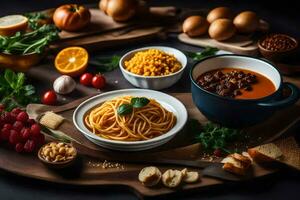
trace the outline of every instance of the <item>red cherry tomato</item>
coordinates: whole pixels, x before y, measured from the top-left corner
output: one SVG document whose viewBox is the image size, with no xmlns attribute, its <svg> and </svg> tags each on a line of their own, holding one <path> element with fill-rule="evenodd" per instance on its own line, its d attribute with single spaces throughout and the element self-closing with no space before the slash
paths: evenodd
<svg viewBox="0 0 300 200">
<path fill-rule="evenodd" d="M 85 74 L 81 75 L 80 79 L 80 83 L 83 85 L 88 86 L 92 85 L 93 74 L 89 73 L 83 73 Z"/>
<path fill-rule="evenodd" d="M 57 98 L 56 93 L 52 90 L 47 91 L 45 94 L 44 94 L 42 98 L 42 102 L 43 104 L 52 105 L 56 103 Z"/>
<path fill-rule="evenodd" d="M 104 87 L 106 83 L 105 77 L 104 76 L 100 74 L 96 74 L 93 78 L 92 80 L 92 84 L 94 88 L 100 89 L 104 88 Z"/>
</svg>

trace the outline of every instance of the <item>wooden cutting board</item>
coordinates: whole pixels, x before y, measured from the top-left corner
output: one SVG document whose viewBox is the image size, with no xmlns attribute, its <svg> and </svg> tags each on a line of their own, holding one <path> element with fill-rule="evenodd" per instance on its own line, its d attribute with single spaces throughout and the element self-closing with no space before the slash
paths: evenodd
<svg viewBox="0 0 300 200">
<path fill-rule="evenodd" d="M 246 55 L 250 55 L 253 56 L 258 54 L 258 47 L 256 41 L 255 41 L 250 37 L 252 36 L 237 35 L 230 39 L 226 41 L 222 42 L 212 39 L 207 35 L 199 37 L 192 38 L 187 35 L 184 33 L 178 35 L 178 39 L 182 42 L 193 45 L 198 46 L 205 47 L 210 46 L 208 47 L 213 47 L 238 54 Z"/>
<path fill-rule="evenodd" d="M 132 42 L 138 40 L 142 40 L 154 37 L 160 34 L 165 27 L 174 23 L 175 22 L 176 8 L 174 7 L 149 7 L 149 13 L 142 13 L 138 16 L 136 16 L 131 20 L 127 22 L 117 22 L 97 8 L 90 8 L 91 16 L 91 22 L 88 26 L 83 29 L 76 32 L 61 31 L 59 34 L 60 40 L 52 44 L 49 48 L 57 50 L 64 48 L 68 46 L 82 46 L 86 48 L 93 49 L 101 49 L 126 43 Z M 42 12 L 52 14 L 54 9 L 50 9 Z"/>
<path fill-rule="evenodd" d="M 201 145 L 191 143 L 195 133 L 189 133 L 185 129 L 176 136 L 173 140 L 159 148 L 149 151 L 144 151 L 133 153 L 120 152 L 103 149 L 91 143 L 80 134 L 73 126 L 71 120 L 73 110 L 81 101 L 62 106 L 55 106 L 55 107 L 33 104 L 28 106 L 27 110 L 33 116 L 48 110 L 54 110 L 68 119 L 63 123 L 59 129 L 82 143 L 84 145 L 76 145 L 81 156 L 74 167 L 64 170 L 59 171 L 49 169 L 39 162 L 36 156 L 28 155 L 18 154 L 11 150 L 0 147 L 0 168 L 21 175 L 34 178 L 53 182 L 80 185 L 89 185 L 110 186 L 123 187 L 131 189 L 141 196 L 156 196 L 168 194 L 180 191 L 184 192 L 192 190 L 200 190 L 206 187 L 227 183 L 211 177 L 203 176 L 200 181 L 194 184 L 186 184 L 176 190 L 167 188 L 161 185 L 153 188 L 144 187 L 137 179 L 138 174 L 141 169 L 151 164 L 140 164 L 126 163 L 126 159 L 133 158 L 138 160 L 140 158 L 147 158 L 150 163 L 156 160 L 168 159 L 179 160 L 183 163 L 185 162 L 199 160 L 201 156 Z M 300 112 L 299 106 L 284 110 L 273 117 L 262 125 L 259 125 L 248 130 L 251 137 L 256 138 L 250 146 L 256 145 L 271 138 L 290 124 Z M 190 93 L 177 93 L 172 95 L 182 101 L 188 110 L 189 116 L 202 122 L 206 122 L 206 119 L 193 104 Z M 274 173 L 277 169 L 255 165 L 253 172 L 253 177 L 259 177 Z M 125 169 L 110 168 L 112 169 L 103 169 L 102 164 L 106 158 L 108 161 L 110 157 L 124 162 L 119 162 Z M 156 164 L 163 171 L 169 168 L 182 169 L 182 167 L 171 165 L 169 166 Z M 198 171 L 201 175 L 202 169 L 189 168 Z M 283 115 L 288 116 L 283 120 L 279 117 Z M 272 130 L 264 127 L 272 127 Z M 87 151 L 85 147 L 92 150 Z"/>
<path fill-rule="evenodd" d="M 265 21 L 260 19 L 260 23 L 258 29 L 259 31 L 258 33 L 245 35 L 241 34 L 237 34 L 231 38 L 227 40 L 223 41 L 218 41 L 211 38 L 207 35 L 196 37 L 190 37 L 184 33 L 182 33 L 178 35 L 178 39 L 182 42 L 193 45 L 198 46 L 205 47 L 209 46 L 210 47 L 215 47 L 219 49 L 232 52 L 238 54 L 253 56 L 257 55 L 259 52 L 257 43 L 258 39 L 257 35 L 261 34 L 259 32 L 267 32 L 269 29 L 269 24 Z"/>
</svg>

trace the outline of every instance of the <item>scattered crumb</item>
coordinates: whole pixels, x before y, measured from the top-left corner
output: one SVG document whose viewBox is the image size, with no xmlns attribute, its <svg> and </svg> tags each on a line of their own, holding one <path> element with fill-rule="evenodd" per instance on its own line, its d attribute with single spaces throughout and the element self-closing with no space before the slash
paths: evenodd
<svg viewBox="0 0 300 200">
<path fill-rule="evenodd" d="M 106 160 L 102 161 L 104 162 L 88 161 L 88 165 L 92 167 L 99 167 L 103 169 L 114 169 L 112 168 L 117 169 L 123 170 L 125 169 L 123 165 L 119 163 L 115 162 L 110 162 Z"/>
</svg>

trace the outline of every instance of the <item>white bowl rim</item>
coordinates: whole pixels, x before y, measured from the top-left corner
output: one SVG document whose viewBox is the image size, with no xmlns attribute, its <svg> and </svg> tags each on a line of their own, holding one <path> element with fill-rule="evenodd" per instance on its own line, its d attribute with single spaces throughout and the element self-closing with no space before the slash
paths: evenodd
<svg viewBox="0 0 300 200">
<path fill-rule="evenodd" d="M 122 71 L 135 77 L 143 78 L 148 79 L 146 78 L 152 79 L 156 79 L 168 77 L 174 76 L 181 73 L 186 68 L 187 64 L 187 57 L 183 52 L 178 49 L 172 47 L 166 46 L 146 46 L 148 47 L 144 47 L 132 50 L 124 54 L 121 58 L 119 62 L 119 66 Z M 135 74 L 131 72 L 130 72 L 124 68 L 122 63 L 126 60 L 123 59 L 129 55 L 130 55 L 139 51 L 141 51 L 151 49 L 157 49 L 161 50 L 163 48 L 167 48 L 171 50 L 174 50 L 181 54 L 182 54 L 185 59 L 185 63 L 181 63 L 182 66 L 181 69 L 174 73 L 168 75 L 154 76 L 146 76 Z M 175 55 L 172 56 L 176 57 Z"/>
<path fill-rule="evenodd" d="M 175 136 L 178 132 L 182 130 L 186 123 L 188 118 L 187 110 L 186 109 L 182 102 L 176 98 L 168 94 L 161 92 L 153 90 L 145 89 L 123 89 L 121 90 L 117 90 L 103 93 L 92 97 L 88 99 L 83 102 L 77 107 L 73 113 L 73 122 L 75 126 L 84 136 L 88 136 L 96 140 L 107 143 L 118 145 L 127 145 L 125 146 L 134 145 L 139 145 L 153 143 L 160 142 L 160 140 L 166 140 L 167 138 Z M 79 114 L 77 114 L 81 108 L 83 106 L 93 100 L 93 99 L 100 98 L 103 96 L 107 96 L 118 93 L 123 93 L 123 95 L 119 95 L 124 97 L 124 92 L 133 92 L 136 91 L 143 93 L 145 97 L 148 91 L 149 92 L 150 92 L 162 95 L 168 96 L 168 98 L 172 98 L 176 103 L 176 106 L 170 106 L 174 108 L 181 107 L 181 111 L 179 117 L 180 115 L 180 123 L 176 130 L 174 130 L 175 126 L 170 130 L 164 134 L 160 136 L 148 140 L 136 141 L 122 141 L 112 140 L 106 139 L 96 135 L 91 132 L 87 133 L 78 125 L 76 117 Z M 179 121 L 177 117 L 177 124 L 178 122 Z M 164 102 L 166 103 L 170 105 L 168 102 Z"/>
</svg>

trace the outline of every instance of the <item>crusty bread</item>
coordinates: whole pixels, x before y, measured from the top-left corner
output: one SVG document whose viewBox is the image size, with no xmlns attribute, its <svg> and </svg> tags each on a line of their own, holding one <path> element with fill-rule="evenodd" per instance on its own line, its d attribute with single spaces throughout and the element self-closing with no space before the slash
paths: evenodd
<svg viewBox="0 0 300 200">
<path fill-rule="evenodd" d="M 199 173 L 195 171 L 188 171 L 184 177 L 183 176 L 183 181 L 187 183 L 193 183 L 198 181 L 199 179 Z"/>
<path fill-rule="evenodd" d="M 282 158 L 282 153 L 280 149 L 273 143 L 269 143 L 267 144 L 262 145 L 252 148 L 248 149 L 248 154 L 257 162 L 268 162 L 280 159 L 281 156 Z"/>
<path fill-rule="evenodd" d="M 253 163 L 253 159 L 252 158 L 248 153 L 249 152 L 242 152 L 242 155 L 248 157 L 251 161 L 251 163 Z"/>
<path fill-rule="evenodd" d="M 182 172 L 178 170 L 174 170 L 170 169 L 165 172 L 164 173 L 162 176 L 162 181 L 165 186 L 172 188 L 174 188 L 180 185 L 181 182 L 183 177 Z"/>
<path fill-rule="evenodd" d="M 162 175 L 161 174 L 160 170 L 157 167 L 151 166 L 147 167 L 146 167 L 141 170 L 138 177 L 139 181 L 142 182 L 143 185 L 148 186 L 150 187 L 155 185 L 159 183 L 160 180 Z"/>
<path fill-rule="evenodd" d="M 236 153 L 232 153 L 234 154 L 230 154 L 229 157 L 232 157 L 240 161 L 243 166 L 243 167 L 248 168 L 252 163 L 252 161 L 247 157 L 243 155 Z"/>
<path fill-rule="evenodd" d="M 247 170 L 250 166 L 252 162 L 251 161 L 250 159 L 242 155 L 234 153 L 229 155 L 220 162 L 223 163 L 224 163 L 223 168 L 225 170 L 234 174 L 241 175 L 245 175 L 245 174 Z"/>
</svg>

